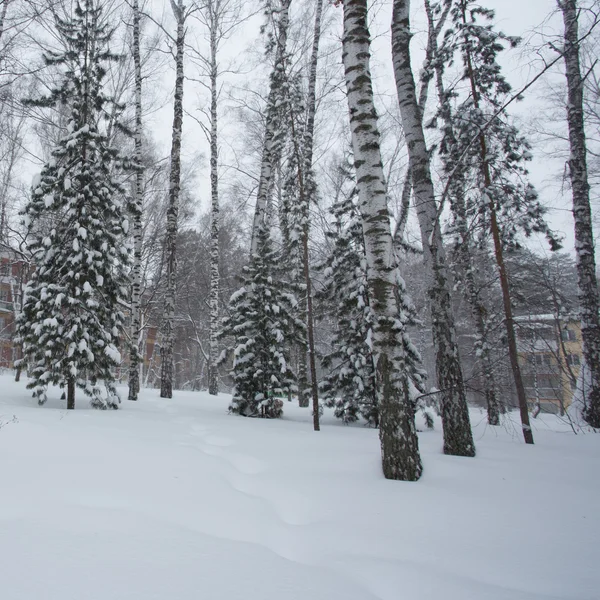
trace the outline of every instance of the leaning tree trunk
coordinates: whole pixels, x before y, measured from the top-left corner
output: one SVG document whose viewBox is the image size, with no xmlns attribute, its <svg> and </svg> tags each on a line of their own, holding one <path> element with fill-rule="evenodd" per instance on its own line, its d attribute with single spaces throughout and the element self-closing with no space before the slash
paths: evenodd
<svg viewBox="0 0 600 600">
<path fill-rule="evenodd" d="M 133 220 L 134 255 L 132 274 L 131 314 L 129 382 L 128 400 L 137 401 L 140 387 L 140 367 L 142 358 L 140 354 L 141 316 L 140 296 L 141 292 L 142 214 L 143 175 L 142 164 L 142 78 L 140 48 L 140 19 L 139 0 L 133 0 L 133 53 L 135 77 L 135 129 L 134 133 L 136 172 L 134 193 Z"/>
<path fill-rule="evenodd" d="M 418 98 L 418 105 L 423 116 L 428 98 L 429 87 L 434 74 L 434 65 L 439 64 L 439 60 L 434 61 L 438 51 L 438 39 L 444 27 L 452 5 L 452 0 L 444 0 L 444 5 L 436 23 L 435 17 L 436 13 L 431 4 L 431 0 L 424 0 L 424 6 L 428 24 L 428 34 L 420 88 Z M 401 247 L 404 240 L 404 235 L 408 218 L 412 188 L 412 183 L 409 164 L 404 179 L 401 196 L 401 204 L 399 218 L 394 233 L 394 241 L 397 247 Z"/>
<path fill-rule="evenodd" d="M 391 233 L 376 113 L 374 105 L 370 66 L 370 42 L 367 24 L 367 0 L 344 0 L 343 60 L 345 73 L 359 202 L 364 234 L 369 292 L 376 321 L 373 338 L 377 370 L 377 386 L 380 411 L 380 436 L 383 472 L 386 478 L 416 481 L 421 475 L 422 469 L 414 420 L 414 406 L 410 396 L 404 349 L 400 341 L 402 333 L 397 318 L 398 313 L 395 258 Z"/>
<path fill-rule="evenodd" d="M 173 358 L 175 335 L 174 329 L 176 284 L 176 243 L 178 224 L 178 207 L 180 188 L 181 154 L 181 146 L 183 111 L 183 98 L 184 70 L 183 66 L 185 35 L 185 15 L 182 0 L 177 4 L 171 3 L 177 22 L 176 53 L 176 72 L 174 102 L 174 116 L 173 120 L 169 192 L 169 202 L 167 212 L 167 226 L 165 244 L 167 286 L 165 295 L 164 316 L 164 340 L 161 359 L 161 385 L 160 398 L 172 398 L 174 362 Z"/>
<path fill-rule="evenodd" d="M 286 85 L 286 52 L 289 22 L 289 11 L 291 0 L 280 0 L 280 6 L 277 12 L 277 31 L 274 64 L 270 79 L 270 87 L 266 110 L 266 120 L 260 172 L 252 231 L 251 250 L 251 257 L 257 250 L 259 228 L 265 223 L 270 193 L 272 188 L 275 171 L 282 152 L 284 136 L 281 106 L 283 106 L 287 92 Z"/>
<path fill-rule="evenodd" d="M 583 347 L 583 354 L 586 366 L 590 373 L 590 389 L 586 391 L 586 405 L 583 417 L 593 428 L 600 428 L 600 339 L 599 298 L 596 274 L 595 254 L 587 169 L 587 154 L 583 106 L 583 82 L 581 74 L 579 45 L 578 18 L 579 9 L 577 0 L 558 0 L 558 6 L 562 10 L 564 25 L 564 56 L 568 94 L 567 109 L 570 149 L 569 168 L 573 201 L 573 213 L 575 225 L 575 239 Z"/>
<path fill-rule="evenodd" d="M 219 261 L 220 257 L 219 244 L 220 219 L 219 212 L 218 163 L 218 71 L 217 62 L 218 40 L 218 25 L 216 11 L 211 6 L 210 37 L 210 84 L 211 88 L 210 125 L 210 168 L 211 190 L 211 223 L 210 272 L 210 291 L 209 304 L 210 308 L 208 390 L 210 395 L 219 395 L 219 376 L 217 363 L 219 355 L 218 337 L 219 323 L 219 286 L 220 282 Z"/>
<path fill-rule="evenodd" d="M 488 195 L 488 206 L 490 217 L 490 225 L 494 247 L 495 257 L 498 269 L 504 309 L 504 321 L 507 338 L 509 357 L 518 399 L 524 440 L 528 444 L 534 443 L 530 421 L 526 394 L 519 359 L 513 315 L 508 273 L 504 259 L 504 248 L 497 216 L 497 210 L 496 201 L 492 192 L 492 179 L 488 156 L 488 147 L 485 133 L 481 132 L 479 136 L 479 144 L 484 188 L 483 193 Z M 479 91 L 472 66 L 470 51 L 467 49 L 465 53 L 467 72 L 471 87 L 472 98 L 475 109 L 479 109 L 480 103 Z M 463 4 L 463 19 L 466 24 L 466 17 Z"/>
<path fill-rule="evenodd" d="M 439 223 L 438 209 L 431 177 L 429 156 L 424 137 L 421 112 L 417 101 L 415 84 L 410 62 L 410 49 L 409 0 L 394 0 L 392 27 L 392 41 L 393 61 L 401 116 L 408 147 L 413 190 L 426 262 L 431 272 L 430 294 L 433 337 L 436 350 L 436 370 L 438 387 L 440 391 L 445 453 L 462 456 L 475 456 L 475 449 L 471 429 L 451 303 L 449 276 Z"/>
</svg>

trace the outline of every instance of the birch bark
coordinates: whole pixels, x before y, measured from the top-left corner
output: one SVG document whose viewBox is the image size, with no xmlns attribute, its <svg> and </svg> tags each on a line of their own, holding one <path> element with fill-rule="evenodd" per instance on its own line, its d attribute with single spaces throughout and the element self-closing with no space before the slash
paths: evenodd
<svg viewBox="0 0 600 600">
<path fill-rule="evenodd" d="M 578 0 L 557 0 L 563 16 L 564 28 L 564 56 L 568 94 L 567 115 L 570 148 L 569 173 L 571 182 L 575 228 L 575 248 L 577 261 L 583 354 L 586 366 L 590 374 L 590 388 L 586 393 L 586 403 L 584 417 L 588 424 L 595 428 L 600 428 L 600 334 L 599 301 L 590 200 L 590 187 L 588 182 L 586 137 L 584 125 L 583 98 L 583 80 L 581 75 L 578 19 L 580 8 Z"/>
<path fill-rule="evenodd" d="M 164 326 L 163 346 L 161 350 L 161 383 L 160 398 L 172 398 L 174 367 L 173 355 L 175 336 L 174 328 L 175 312 L 176 278 L 176 243 L 178 223 L 178 207 L 180 188 L 182 123 L 183 119 L 184 54 L 185 40 L 185 10 L 182 0 L 178 0 L 178 4 L 171 0 L 171 4 L 177 24 L 176 45 L 176 72 L 174 102 L 174 109 L 169 187 L 169 202 L 167 212 L 167 225 L 165 244 L 167 286 L 165 295 L 164 316 L 163 320 Z"/>
<path fill-rule="evenodd" d="M 211 97 L 210 114 L 210 169 L 211 191 L 211 218 L 210 273 L 210 294 L 209 298 L 210 312 L 209 337 L 209 381 L 208 390 L 210 395 L 218 395 L 219 389 L 219 376 L 217 363 L 219 356 L 218 335 L 219 325 L 219 286 L 220 282 L 219 263 L 220 256 L 219 247 L 219 235 L 220 225 L 219 202 L 218 165 L 218 66 L 217 62 L 219 14 L 218 8 L 213 1 L 208 4 L 210 35 L 210 88 Z"/>
<path fill-rule="evenodd" d="M 137 165 L 135 181 L 133 211 L 133 226 L 134 252 L 132 274 L 131 316 L 129 382 L 128 400 L 137 401 L 140 387 L 140 366 L 142 358 L 140 354 L 141 317 L 140 302 L 142 262 L 142 201 L 144 174 L 142 168 L 142 79 L 140 47 L 140 17 L 139 0 L 133 0 L 133 50 L 135 85 L 135 107 L 134 154 Z"/>
<path fill-rule="evenodd" d="M 380 146 L 380 140 L 374 103 L 370 67 L 370 42 L 367 24 L 367 0 L 344 0 L 343 62 L 345 73 L 359 202 L 365 243 L 369 292 L 376 321 L 373 340 L 377 371 L 377 382 L 380 410 L 380 436 L 383 472 L 387 479 L 418 480 L 422 471 L 414 420 L 414 407 L 409 391 L 404 349 L 399 341 L 404 326 L 395 319 L 398 313 L 395 257 L 391 232 Z"/>
<path fill-rule="evenodd" d="M 463 456 L 474 456 L 475 452 L 455 331 L 454 318 L 451 305 L 449 277 L 439 224 L 438 211 L 431 175 L 429 157 L 424 137 L 421 112 L 418 105 L 415 84 L 410 62 L 410 44 L 409 0 L 394 0 L 392 24 L 392 46 L 394 70 L 401 116 L 408 147 L 413 190 L 419 223 L 426 264 L 431 272 L 429 289 L 433 336 L 436 352 L 436 375 L 441 398 L 441 408 L 444 437 L 444 453 Z"/>
</svg>

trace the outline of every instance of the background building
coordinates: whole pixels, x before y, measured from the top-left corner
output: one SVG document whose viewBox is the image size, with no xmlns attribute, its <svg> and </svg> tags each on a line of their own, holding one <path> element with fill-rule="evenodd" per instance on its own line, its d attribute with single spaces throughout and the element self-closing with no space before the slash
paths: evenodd
<svg viewBox="0 0 600 600">
<path fill-rule="evenodd" d="M 528 402 L 533 409 L 544 412 L 563 413 L 571 402 L 582 360 L 582 342 L 580 321 L 576 316 L 556 317 L 552 313 L 515 317 L 518 335 L 518 348 Z"/>
</svg>

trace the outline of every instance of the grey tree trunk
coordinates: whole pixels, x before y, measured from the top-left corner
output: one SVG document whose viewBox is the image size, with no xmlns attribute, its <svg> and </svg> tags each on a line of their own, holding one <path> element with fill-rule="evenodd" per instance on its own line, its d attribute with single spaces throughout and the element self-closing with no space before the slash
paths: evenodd
<svg viewBox="0 0 600 600">
<path fill-rule="evenodd" d="M 395 257 L 390 225 L 376 114 L 374 105 L 370 66 L 370 42 L 367 24 L 367 0 L 344 0 L 344 22 L 343 55 L 357 183 L 357 188 L 365 242 L 369 292 L 376 321 L 373 340 L 377 371 L 377 390 L 380 409 L 380 436 L 383 472 L 386 478 L 415 481 L 421 476 L 422 469 L 414 420 L 414 406 L 410 396 L 403 344 L 399 343 L 400 327 L 395 317 L 398 313 Z"/>
<path fill-rule="evenodd" d="M 266 122 L 260 172 L 252 232 L 251 255 L 255 253 L 257 248 L 259 227 L 266 222 L 269 202 L 269 198 L 277 165 L 281 154 L 283 143 L 283 128 L 281 107 L 282 95 L 288 93 L 284 88 L 286 76 L 286 52 L 289 23 L 289 11 L 291 0 L 279 0 L 279 7 L 277 13 L 277 31 L 274 64 L 266 110 Z"/>
<path fill-rule="evenodd" d="M 210 117 L 210 168 L 211 190 L 211 218 L 210 279 L 210 294 L 209 301 L 210 309 L 208 390 L 210 395 L 217 395 L 219 391 L 219 376 L 217 363 L 219 355 L 218 337 L 219 323 L 219 285 L 220 281 L 219 264 L 220 255 L 219 246 L 220 219 L 219 212 L 218 157 L 218 66 L 217 62 L 219 17 L 217 8 L 212 2 L 208 8 L 209 12 L 210 42 L 210 88 L 211 94 Z"/>
<path fill-rule="evenodd" d="M 436 371 L 438 387 L 440 391 L 445 453 L 462 456 L 475 456 L 475 449 L 471 429 L 451 303 L 449 277 L 439 223 L 438 209 L 431 177 L 429 156 L 424 137 L 421 112 L 418 104 L 413 73 L 411 68 L 409 43 L 411 38 L 409 16 L 409 0 L 394 0 L 392 26 L 392 46 L 394 70 L 402 122 L 408 146 L 413 192 L 415 200 L 426 264 L 431 272 L 429 290 L 433 336 L 436 353 Z"/>
<path fill-rule="evenodd" d="M 428 24 L 428 33 L 425 58 L 423 64 L 423 73 L 418 98 L 418 105 L 423 116 L 428 98 L 429 87 L 435 70 L 431 64 L 439 64 L 439 61 L 433 62 L 437 55 L 439 37 L 449 14 L 452 4 L 452 0 L 444 0 L 444 5 L 436 22 L 431 0 L 423 0 Z M 397 246 L 401 245 L 403 241 L 409 212 L 412 187 L 412 183 L 409 164 L 404 180 L 401 197 L 401 210 L 394 234 L 394 241 Z"/>
<path fill-rule="evenodd" d="M 140 47 L 140 17 L 139 0 L 133 0 L 133 51 L 135 82 L 135 123 L 134 138 L 135 148 L 134 152 L 137 171 L 135 176 L 133 223 L 134 253 L 132 273 L 131 314 L 130 346 L 129 385 L 128 400 L 137 401 L 140 387 L 140 366 L 142 357 L 140 353 L 141 317 L 140 297 L 141 291 L 142 253 L 142 200 L 144 177 L 142 165 L 142 77 Z"/>
<path fill-rule="evenodd" d="M 181 0 L 177 4 L 172 0 L 171 4 L 177 23 L 176 46 L 176 74 L 175 85 L 170 174 L 165 246 L 167 287 L 166 288 L 163 323 L 164 327 L 163 347 L 161 349 L 161 383 L 160 398 L 172 398 L 174 367 L 173 355 L 175 336 L 174 328 L 175 312 L 176 278 L 176 247 L 178 223 L 178 207 L 180 188 L 182 123 L 183 119 L 184 54 L 185 36 L 185 10 Z"/>
<path fill-rule="evenodd" d="M 583 81 L 581 76 L 578 23 L 579 3 L 575 0 L 557 0 L 563 16 L 564 28 L 564 56 L 568 95 L 567 110 L 570 150 L 569 166 L 573 203 L 573 213 L 575 225 L 575 239 L 583 347 L 583 354 L 586 366 L 589 371 L 591 387 L 586 392 L 586 404 L 584 417 L 588 424 L 595 428 L 600 428 L 600 336 L 599 299 L 596 272 L 595 254 L 587 168 L 587 153 L 583 106 Z"/>
</svg>

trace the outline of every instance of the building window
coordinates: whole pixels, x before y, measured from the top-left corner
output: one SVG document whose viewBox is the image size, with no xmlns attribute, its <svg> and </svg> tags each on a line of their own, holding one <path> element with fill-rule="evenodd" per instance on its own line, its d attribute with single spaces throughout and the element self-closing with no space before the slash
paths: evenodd
<svg viewBox="0 0 600 600">
<path fill-rule="evenodd" d="M 578 341 L 577 340 L 577 338 L 576 331 L 572 329 L 567 328 L 562 331 L 561 336 L 563 341 L 572 342 Z"/>
<path fill-rule="evenodd" d="M 539 353 L 541 354 L 535 354 L 535 364 L 540 367 L 543 366 L 552 366 L 553 364 L 552 355 L 550 354 L 543 354 Z"/>
<path fill-rule="evenodd" d="M 8 322 L 6 318 L 4 317 L 0 317 L 0 339 L 4 339 L 10 337 L 9 333 Z"/>
<path fill-rule="evenodd" d="M 9 300 L 9 290 L 7 289 L 0 289 L 0 308 L 8 308 Z"/>
<path fill-rule="evenodd" d="M 576 367 L 580 366 L 580 356 L 577 354 L 570 354 L 568 355 L 567 356 L 567 361 L 570 366 L 576 366 Z"/>
<path fill-rule="evenodd" d="M 10 272 L 10 263 L 8 262 L 1 262 L 0 265 L 0 276 L 9 276 Z"/>
</svg>

